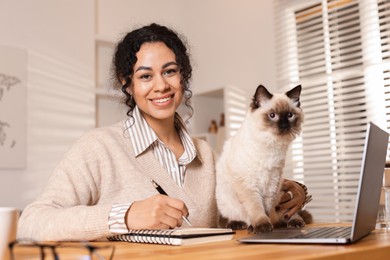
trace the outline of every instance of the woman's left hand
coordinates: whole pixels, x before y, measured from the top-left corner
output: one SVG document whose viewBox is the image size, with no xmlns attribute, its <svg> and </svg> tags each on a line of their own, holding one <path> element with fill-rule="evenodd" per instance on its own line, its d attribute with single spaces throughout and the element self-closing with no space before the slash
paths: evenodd
<svg viewBox="0 0 390 260">
<path fill-rule="evenodd" d="M 285 211 L 284 216 L 285 219 L 288 219 L 293 215 L 299 210 L 301 209 L 305 202 L 306 196 L 305 190 L 299 184 L 294 181 L 284 179 L 282 184 L 282 188 L 281 191 L 282 195 L 278 206 L 277 207 L 277 211 L 281 210 Z"/>
</svg>

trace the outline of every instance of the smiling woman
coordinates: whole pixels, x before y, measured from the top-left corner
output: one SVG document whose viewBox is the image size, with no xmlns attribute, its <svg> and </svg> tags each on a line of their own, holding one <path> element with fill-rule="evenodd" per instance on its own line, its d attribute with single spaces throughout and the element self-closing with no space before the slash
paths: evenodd
<svg viewBox="0 0 390 260">
<path fill-rule="evenodd" d="M 157 42 L 155 43 L 149 43 L 142 46 L 137 54 L 137 61 L 134 67 L 135 71 L 133 76 L 131 85 L 127 88 L 127 92 L 132 95 L 144 118 L 152 128 L 160 124 L 159 120 L 173 120 L 167 123 L 172 125 L 175 112 L 181 103 L 183 94 L 183 90 L 181 84 L 181 78 L 179 68 L 175 61 L 175 54 L 163 43 Z"/>
<path fill-rule="evenodd" d="M 175 76 L 174 80 L 178 75 L 181 86 L 186 95 L 186 102 L 193 96 L 189 86 L 189 82 L 192 72 L 192 67 L 190 62 L 190 58 L 183 35 L 180 39 L 179 34 L 168 28 L 154 24 L 151 25 L 143 28 L 136 29 L 125 36 L 122 41 L 118 43 L 114 57 L 114 64 L 112 73 L 117 80 L 116 87 L 121 88 L 126 96 L 126 103 L 129 107 L 128 115 L 131 115 L 136 103 L 130 94 L 128 88 L 137 77 L 143 82 L 149 82 L 156 83 L 155 74 L 160 70 L 161 75 L 167 80 L 171 78 L 170 76 Z M 162 59 L 167 63 L 159 64 L 160 68 L 156 68 L 157 64 L 155 66 L 152 62 L 157 59 Z M 129 46 L 132 46 L 140 52 L 129 52 Z M 157 44 L 158 48 L 151 48 L 150 45 Z M 147 49 L 154 49 L 154 52 L 148 53 Z M 160 48 L 166 52 L 159 54 Z M 159 57 L 162 55 L 171 55 L 167 57 Z M 142 58 L 142 64 L 138 59 Z"/>
</svg>

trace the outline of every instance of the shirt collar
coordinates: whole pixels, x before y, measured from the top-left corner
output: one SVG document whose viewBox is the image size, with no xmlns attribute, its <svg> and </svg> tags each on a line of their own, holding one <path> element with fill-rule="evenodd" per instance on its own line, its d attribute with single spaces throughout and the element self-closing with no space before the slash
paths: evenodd
<svg viewBox="0 0 390 260">
<path fill-rule="evenodd" d="M 125 127 L 129 132 L 130 138 L 132 139 L 132 143 L 134 151 L 136 157 L 142 153 L 146 150 L 155 142 L 159 140 L 156 134 L 152 128 L 148 124 L 142 115 L 138 107 L 136 105 L 132 114 L 133 120 L 130 116 L 125 122 Z M 175 113 L 175 117 L 174 122 L 185 149 L 188 155 L 188 159 L 191 161 L 196 157 L 197 153 L 195 146 L 189 134 L 184 122 L 178 113 Z"/>
</svg>

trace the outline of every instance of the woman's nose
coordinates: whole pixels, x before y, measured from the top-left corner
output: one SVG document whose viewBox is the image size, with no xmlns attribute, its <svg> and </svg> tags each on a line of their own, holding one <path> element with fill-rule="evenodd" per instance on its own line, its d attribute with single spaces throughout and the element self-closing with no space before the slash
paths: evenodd
<svg viewBox="0 0 390 260">
<path fill-rule="evenodd" d="M 158 76 L 157 78 L 156 76 L 156 80 L 155 84 L 154 89 L 158 91 L 162 91 L 169 88 L 169 84 L 166 79 L 162 76 Z"/>
</svg>

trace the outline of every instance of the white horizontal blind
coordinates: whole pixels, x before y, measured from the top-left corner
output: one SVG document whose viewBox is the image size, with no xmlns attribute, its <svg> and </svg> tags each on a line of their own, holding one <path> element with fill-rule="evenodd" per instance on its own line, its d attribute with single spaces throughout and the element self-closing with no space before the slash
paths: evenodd
<svg viewBox="0 0 390 260">
<path fill-rule="evenodd" d="M 46 184 L 48 178 L 55 167 L 74 141 L 85 132 L 93 128 L 95 124 L 94 115 L 94 85 L 90 75 L 92 74 L 90 70 L 79 64 L 75 63 L 65 62 L 29 49 L 28 66 L 28 140 L 27 146 L 28 150 L 28 168 L 22 182 L 30 183 L 29 192 L 23 199 L 30 202 L 42 190 L 42 186 Z"/>
<path fill-rule="evenodd" d="M 228 138 L 234 135 L 238 131 L 241 126 L 246 114 L 248 109 L 247 105 L 247 101 L 245 95 L 245 91 L 236 87 L 230 86 L 226 86 L 224 89 L 224 105 L 225 117 L 226 137 Z"/>
<path fill-rule="evenodd" d="M 378 0 L 378 4 L 379 28 L 380 36 L 381 56 L 383 61 L 381 66 L 383 74 L 383 84 L 384 88 L 383 90 L 385 106 L 386 116 L 386 121 L 387 129 L 390 130 L 390 0 Z M 387 161 L 390 161 L 390 144 L 388 147 L 388 152 Z"/>
<path fill-rule="evenodd" d="M 279 86 L 286 87 L 292 85 L 302 84 L 301 102 L 305 117 L 302 135 L 293 145 L 291 159 L 286 170 L 291 172 L 294 178 L 305 183 L 313 196 L 313 200 L 307 207 L 314 215 L 316 221 L 351 221 L 353 214 L 367 121 L 372 120 L 378 123 L 385 122 L 385 96 L 389 93 L 384 84 L 385 71 L 381 70 L 383 63 L 379 49 L 379 28 L 375 34 L 373 28 L 378 28 L 382 16 L 378 14 L 378 4 L 376 0 L 330 0 L 314 1 L 300 0 L 292 1 L 278 0 L 276 4 L 276 14 L 278 53 Z M 389 98 L 387 98 L 387 115 L 390 120 Z M 386 24 L 382 31 L 386 32 L 390 27 Z M 382 36 L 382 41 L 390 42 L 386 36 Z"/>
</svg>

